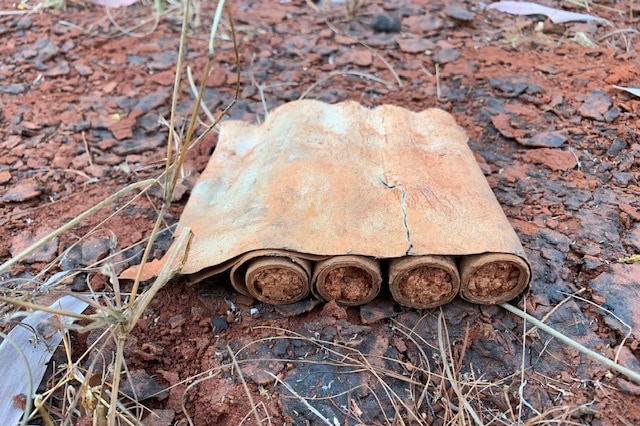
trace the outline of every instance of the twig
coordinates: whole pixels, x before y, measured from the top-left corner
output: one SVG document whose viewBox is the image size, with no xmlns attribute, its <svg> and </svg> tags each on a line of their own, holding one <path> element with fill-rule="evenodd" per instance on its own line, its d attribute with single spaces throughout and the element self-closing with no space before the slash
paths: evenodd
<svg viewBox="0 0 640 426">
<path fill-rule="evenodd" d="M 141 38 L 149 35 L 153 33 L 156 29 L 159 23 L 161 14 L 157 10 L 152 19 L 145 19 L 128 29 L 121 26 L 117 23 L 111 12 L 109 7 L 105 7 L 105 11 L 108 18 L 115 28 L 124 34 L 132 37 Z M 154 23 L 152 27 L 148 32 L 144 33 L 133 33 L 132 31 L 143 26 L 147 23 L 151 21 L 153 19 Z"/>
<path fill-rule="evenodd" d="M 300 400 L 305 406 L 310 411 L 314 414 L 325 424 L 329 426 L 333 426 L 335 425 L 325 417 L 304 398 L 302 397 L 286 383 L 281 380 L 276 376 L 268 371 L 264 372 L 274 378 L 276 382 L 282 384 L 289 392 Z"/>
<path fill-rule="evenodd" d="M 89 209 L 59 228 L 50 233 L 1 265 L 0 266 L 0 273 L 3 273 L 27 256 L 40 248 L 52 239 L 72 228 L 107 205 L 131 191 L 135 189 L 154 184 L 157 181 L 154 179 L 149 179 L 131 184 L 113 194 L 106 199 Z"/>
<path fill-rule="evenodd" d="M 198 97 L 198 90 L 195 84 L 192 73 L 191 69 L 188 65 L 187 70 L 187 76 L 190 88 L 194 96 Z M 200 107 L 207 116 L 211 123 L 216 122 L 215 118 L 209 109 L 204 102 L 201 102 Z"/>
<path fill-rule="evenodd" d="M 571 295 L 567 294 L 568 296 L 590 304 L 594 306 L 600 310 L 604 311 L 612 316 L 628 329 L 627 333 L 622 340 L 617 350 L 616 351 L 616 355 L 613 362 L 618 362 L 619 355 L 624 345 L 627 340 L 631 335 L 633 330 L 631 326 L 624 321 L 619 317 L 609 310 L 587 299 L 586 299 L 576 295 L 580 292 L 577 292 Z"/>
<path fill-rule="evenodd" d="M 251 409 L 258 425 L 262 425 L 262 422 L 258 413 L 250 391 L 242 373 L 241 369 L 233 352 L 227 344 L 227 349 L 230 356 L 233 364 L 239 377 L 251 406 Z"/>
<path fill-rule="evenodd" d="M 440 75 L 439 65 L 437 62 L 435 65 L 436 86 L 436 91 L 437 99 L 440 100 L 441 98 L 441 94 Z"/>
<path fill-rule="evenodd" d="M 93 171 L 93 167 L 92 154 L 89 148 L 88 142 L 85 135 L 85 134 L 84 130 L 81 134 L 83 142 L 88 159 L 89 165 Z"/>
<path fill-rule="evenodd" d="M 640 374 L 630 369 L 618 364 L 611 360 L 589 349 L 581 344 L 548 326 L 537 319 L 512 305 L 504 303 L 499 305 L 525 320 L 530 322 L 545 332 L 558 339 L 564 343 L 581 352 L 591 358 L 603 364 L 607 367 L 618 372 L 632 380 L 640 384 Z"/>
<path fill-rule="evenodd" d="M 523 325 L 522 352 L 520 374 L 520 381 L 521 383 L 519 388 L 518 393 L 520 399 L 520 403 L 518 405 L 518 411 L 517 418 L 519 422 L 522 418 L 522 407 L 523 403 L 525 404 L 535 412 L 539 414 L 525 399 L 523 395 L 524 386 L 525 388 L 527 382 L 524 377 L 525 373 L 526 348 L 527 328 L 527 322 L 524 320 Z M 526 295 L 525 297 L 524 302 L 525 314 L 527 305 L 526 302 Z"/>
<path fill-rule="evenodd" d="M 542 317 L 540 321 L 544 322 L 555 312 L 564 304 L 570 300 L 570 295 L 566 295 L 569 297 L 567 297 L 561 301 Z M 525 331 L 527 335 L 532 334 L 537 330 L 537 327 L 532 327 Z M 585 290 L 585 288 L 581 288 L 572 295 L 577 295 Z"/>
<path fill-rule="evenodd" d="M 378 55 L 377 51 L 365 43 L 352 37 L 342 35 L 345 37 L 353 40 L 360 44 L 366 48 L 371 52 L 373 56 L 381 60 L 384 64 L 389 70 L 395 78 L 399 88 L 403 88 L 402 82 L 399 76 L 395 70 L 387 60 L 379 54 Z M 336 34 L 340 34 L 339 30 L 331 23 L 328 21 L 326 21 L 326 25 Z"/>
<path fill-rule="evenodd" d="M 333 77 L 339 75 L 352 75 L 368 79 L 385 85 L 389 88 L 393 88 L 393 85 L 387 81 L 383 79 L 370 74 L 357 71 L 334 71 L 330 73 L 324 78 L 319 80 L 314 83 L 306 90 L 302 94 L 299 98 L 300 101 L 305 98 L 316 86 L 329 80 Z"/>
<path fill-rule="evenodd" d="M 438 317 L 438 337 L 440 353 L 442 360 L 444 370 L 451 385 L 458 397 L 460 403 L 462 403 L 467 411 L 474 421 L 476 425 L 483 426 L 483 423 L 462 393 L 450 369 L 448 361 L 449 357 L 446 352 L 443 335 L 444 335 L 443 329 L 444 319 L 441 308 Z"/>
</svg>

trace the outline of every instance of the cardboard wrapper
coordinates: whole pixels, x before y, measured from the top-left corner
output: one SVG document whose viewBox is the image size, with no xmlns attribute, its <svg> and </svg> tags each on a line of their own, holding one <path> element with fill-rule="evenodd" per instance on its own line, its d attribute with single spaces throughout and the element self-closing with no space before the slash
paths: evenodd
<svg viewBox="0 0 640 426">
<path fill-rule="evenodd" d="M 528 285 L 531 271 L 520 242 L 469 149 L 465 133 L 450 114 L 434 108 L 416 113 L 388 104 L 370 110 L 351 101 L 332 105 L 306 99 L 286 104 L 272 111 L 260 126 L 237 121 L 227 121 L 222 124 L 218 145 L 185 207 L 176 232 L 189 227 L 194 235 L 181 272 L 192 283 L 229 270 L 232 283 L 238 291 L 273 304 L 291 303 L 310 295 L 352 306 L 372 300 L 386 284 L 399 304 L 417 308 L 431 308 L 451 301 L 457 294 L 471 302 L 485 304 L 502 303 L 519 295 Z"/>
</svg>

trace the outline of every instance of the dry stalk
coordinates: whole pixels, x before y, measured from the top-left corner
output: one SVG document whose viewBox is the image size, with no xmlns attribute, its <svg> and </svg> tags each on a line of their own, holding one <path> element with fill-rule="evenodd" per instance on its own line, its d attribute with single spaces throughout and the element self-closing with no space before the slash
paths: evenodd
<svg viewBox="0 0 640 426">
<path fill-rule="evenodd" d="M 383 63 L 392 74 L 397 82 L 398 88 L 403 88 L 402 82 L 399 76 L 391 64 L 382 56 L 374 49 L 365 43 L 357 39 L 344 34 L 340 34 L 340 32 L 333 24 L 326 20 L 326 24 L 335 34 L 339 34 L 346 38 L 351 39 L 355 41 L 366 48 L 371 52 L 373 56 L 381 60 Z"/>
<path fill-rule="evenodd" d="M 315 82 L 311 85 L 303 92 L 299 98 L 299 100 L 305 99 L 307 95 L 319 85 L 329 81 L 332 78 L 339 75 L 350 75 L 368 79 L 375 82 L 385 85 L 389 89 L 393 88 L 393 84 L 383 79 L 370 74 L 358 71 L 344 70 L 346 71 L 333 71 L 323 78 Z"/>
<path fill-rule="evenodd" d="M 227 350 L 231 358 L 233 366 L 242 384 L 250 404 L 251 410 L 254 415 L 257 425 L 262 425 L 262 422 L 256 408 L 256 406 L 241 369 L 233 352 L 229 346 L 227 346 Z"/>
<path fill-rule="evenodd" d="M 457 396 L 459 403 L 462 403 L 466 411 L 478 426 L 483 426 L 484 424 L 475 411 L 471 406 L 462 393 L 457 378 L 454 377 L 449 365 L 449 358 L 452 358 L 449 344 L 445 344 L 444 337 L 445 332 L 443 331 L 446 326 L 444 323 L 444 317 L 441 309 L 438 316 L 438 337 L 441 359 L 445 373 L 451 386 L 454 390 Z"/>
<path fill-rule="evenodd" d="M 24 258 L 40 248 L 54 238 L 71 229 L 88 217 L 94 214 L 101 209 L 133 190 L 144 187 L 148 187 L 155 183 L 156 179 L 148 179 L 139 182 L 133 183 L 113 194 L 103 201 L 79 215 L 74 219 L 40 239 L 9 260 L 0 265 L 0 273 L 5 272 Z"/>
<path fill-rule="evenodd" d="M 507 303 L 500 304 L 500 306 L 512 313 L 529 322 L 536 326 L 545 332 L 556 338 L 564 343 L 581 352 L 590 358 L 596 361 L 636 382 L 640 384 L 640 373 L 636 372 L 621 365 L 587 348 L 574 340 L 552 328 L 548 326 L 529 314 Z"/>
<path fill-rule="evenodd" d="M 265 373 L 273 377 L 276 382 L 280 384 L 303 403 L 307 408 L 311 412 L 315 415 L 325 424 L 329 426 L 334 426 L 334 423 L 330 421 L 309 403 L 306 399 L 302 397 L 293 389 L 286 383 L 270 372 L 265 370 Z"/>
</svg>

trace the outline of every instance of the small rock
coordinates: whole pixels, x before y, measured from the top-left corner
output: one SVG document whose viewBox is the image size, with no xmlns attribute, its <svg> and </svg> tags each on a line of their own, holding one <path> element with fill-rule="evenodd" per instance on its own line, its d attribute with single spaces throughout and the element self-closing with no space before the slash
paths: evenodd
<svg viewBox="0 0 640 426">
<path fill-rule="evenodd" d="M 489 83 L 491 87 L 499 90 L 503 93 L 499 94 L 504 97 L 513 98 L 527 92 L 531 94 L 538 93 L 542 90 L 540 87 L 526 80 L 526 78 L 522 76 L 501 76 L 503 77 L 490 78 Z"/>
<path fill-rule="evenodd" d="M 357 42 L 354 38 L 337 34 L 336 34 L 334 40 L 336 44 L 347 45 L 353 45 L 357 44 Z M 332 51 L 336 51 L 340 49 L 335 49 Z"/>
<path fill-rule="evenodd" d="M 429 49 L 434 49 L 436 44 L 424 38 L 418 37 L 410 37 L 408 38 L 398 38 L 397 40 L 400 50 L 406 53 L 422 53 Z"/>
<path fill-rule="evenodd" d="M 561 252 L 552 248 L 548 247 L 543 247 L 541 250 L 541 256 L 542 258 L 556 262 L 563 262 L 565 259 L 565 255 Z"/>
<path fill-rule="evenodd" d="M 228 328 L 228 323 L 226 317 L 217 317 L 211 319 L 211 323 L 213 330 L 214 333 L 218 333 Z"/>
<path fill-rule="evenodd" d="M 158 133 L 157 135 L 150 135 L 144 138 L 137 138 L 122 140 L 113 148 L 113 151 L 120 156 L 124 156 L 132 154 L 139 154 L 156 148 L 164 144 L 165 140 L 162 134 Z"/>
<path fill-rule="evenodd" d="M 93 69 L 85 65 L 76 63 L 75 65 L 74 63 L 74 69 L 82 76 L 88 76 L 93 74 Z"/>
<path fill-rule="evenodd" d="M 115 90 L 119 83 L 116 81 L 110 81 L 112 82 L 104 83 L 104 85 L 102 87 L 102 91 L 104 94 L 108 94 L 114 91 Z"/>
<path fill-rule="evenodd" d="M 371 65 L 373 61 L 373 56 L 371 50 L 366 49 L 353 48 L 355 49 L 348 49 L 343 53 L 335 57 L 335 64 L 339 66 L 347 64 L 352 64 L 365 67 Z"/>
<path fill-rule="evenodd" d="M 146 113 L 157 108 L 162 105 L 166 105 L 167 101 L 169 100 L 169 96 L 171 92 L 171 88 L 161 88 L 163 89 L 153 91 L 149 94 L 145 96 L 138 98 L 134 108 L 140 110 L 144 113 Z"/>
<path fill-rule="evenodd" d="M 627 172 L 614 172 L 613 175 L 614 181 L 619 185 L 624 187 L 628 186 L 629 182 L 633 180 L 635 176 L 631 173 Z"/>
<path fill-rule="evenodd" d="M 404 19 L 403 22 L 406 27 L 423 32 L 428 32 L 440 29 L 444 24 L 443 20 L 434 16 L 430 16 L 421 15 L 417 16 L 411 16 Z"/>
<path fill-rule="evenodd" d="M 107 116 L 105 115 L 97 117 L 91 121 L 94 128 L 105 128 L 111 131 L 116 140 L 128 139 L 133 137 L 133 129 L 137 123 L 137 118 L 141 111 L 136 110 L 123 117 L 115 114 Z"/>
<path fill-rule="evenodd" d="M 85 273 L 81 273 L 73 277 L 73 282 L 69 285 L 69 289 L 72 291 L 77 292 L 86 292 L 89 288 L 87 280 L 87 274 Z"/>
<path fill-rule="evenodd" d="M 640 290 L 637 285 L 638 279 L 640 275 L 640 263 L 628 264 L 613 263 L 609 266 L 609 270 L 601 274 L 597 277 L 589 282 L 588 286 L 592 289 L 594 293 L 606 299 L 604 307 L 610 310 L 623 321 L 631 327 L 633 337 L 637 340 L 640 336 L 640 311 L 637 307 L 638 301 L 640 297 Z M 618 321 L 609 318 L 608 324 L 613 328 L 624 334 L 628 332 L 627 327 Z"/>
<path fill-rule="evenodd" d="M 158 115 L 150 113 L 142 116 L 138 118 L 138 126 L 145 130 L 145 131 L 150 132 L 157 130 L 160 126 L 158 119 Z"/>
<path fill-rule="evenodd" d="M 597 89 L 592 91 L 587 95 L 578 97 L 578 100 L 583 102 L 582 106 L 577 110 L 584 118 L 591 118 L 600 121 L 605 121 L 604 114 L 608 111 L 612 104 L 611 99 L 604 91 Z"/>
<path fill-rule="evenodd" d="M 603 114 L 603 117 L 606 122 L 611 122 L 617 118 L 620 114 L 620 110 L 616 107 L 613 107 Z"/>
<path fill-rule="evenodd" d="M 632 247 L 635 252 L 640 252 L 640 224 L 637 224 L 632 228 L 630 232 L 626 234 L 625 239 L 625 243 Z"/>
<path fill-rule="evenodd" d="M 202 320 L 205 316 L 205 310 L 203 307 L 199 306 L 192 306 L 191 311 L 191 320 L 194 322 L 198 322 Z"/>
<path fill-rule="evenodd" d="M 614 156 L 618 155 L 621 151 L 627 148 L 628 146 L 627 142 L 624 139 L 616 137 L 617 138 L 614 138 L 608 150 L 607 149 L 607 154 Z"/>
<path fill-rule="evenodd" d="M 41 191 L 38 183 L 34 181 L 30 180 L 24 180 L 14 186 L 8 189 L 0 198 L 0 202 L 22 202 L 38 197 L 41 193 Z"/>
<path fill-rule="evenodd" d="M 278 305 L 274 306 L 275 311 L 281 315 L 285 317 L 291 317 L 303 314 L 304 313 L 309 312 L 314 309 L 317 305 L 321 303 L 320 301 L 316 299 L 309 298 L 295 303 L 284 305 Z"/>
<path fill-rule="evenodd" d="M 272 360 L 276 357 L 266 342 L 262 341 L 258 341 L 251 344 L 247 352 L 250 357 L 246 360 L 251 362 L 242 363 L 241 369 L 244 376 L 252 381 L 257 385 L 265 386 L 274 383 L 275 379 L 274 376 L 283 371 L 285 366 L 283 362 Z"/>
<path fill-rule="evenodd" d="M 460 52 L 453 48 L 444 48 L 436 52 L 433 56 L 433 61 L 439 64 L 444 64 L 455 60 L 460 57 Z"/>
<path fill-rule="evenodd" d="M 75 48 L 75 43 L 72 39 L 68 39 L 68 40 L 64 42 L 60 50 L 64 53 L 68 53 L 69 52 Z"/>
<path fill-rule="evenodd" d="M 98 292 L 103 290 L 107 284 L 108 278 L 106 275 L 98 274 L 94 275 L 92 275 L 89 280 L 89 286 L 93 292 Z"/>
<path fill-rule="evenodd" d="M 364 40 L 367 45 L 375 49 L 384 49 L 393 48 L 396 43 L 395 39 L 400 36 L 393 36 L 389 34 L 383 33 L 369 34 Z"/>
<path fill-rule="evenodd" d="M 335 300 L 331 300 L 331 301 L 325 304 L 321 312 L 321 315 L 331 316 L 337 319 L 347 319 L 347 313 L 346 309 L 338 305 Z"/>
<path fill-rule="evenodd" d="M 206 87 L 221 87 L 225 85 L 227 80 L 227 74 L 220 69 L 218 69 L 211 72 L 208 77 L 206 81 Z M 171 76 L 173 79 L 170 84 L 172 84 L 175 79 L 175 72 L 171 71 L 166 72 L 167 76 L 167 81 Z M 170 85 L 168 84 L 164 84 L 158 81 L 157 77 L 152 79 L 162 85 Z M 156 75 L 161 75 L 166 73 L 159 73 Z"/>
<path fill-rule="evenodd" d="M 171 329 L 175 329 L 180 327 L 186 323 L 186 319 L 181 315 L 176 315 L 169 318 L 168 323 L 170 325 Z"/>
<path fill-rule="evenodd" d="M 16 30 L 21 31 L 25 30 L 30 28 L 32 23 L 30 18 L 29 16 L 25 16 L 25 17 L 17 21 Z"/>
<path fill-rule="evenodd" d="M 533 136 L 529 138 L 516 138 L 517 142 L 524 146 L 531 147 L 538 147 L 557 148 L 563 145 L 564 143 L 568 139 L 568 135 L 566 131 L 562 130 L 563 131 L 550 131 L 537 133 Z"/>
<path fill-rule="evenodd" d="M 360 315 L 362 322 L 366 324 L 375 323 L 384 319 L 391 318 L 397 315 L 395 311 L 395 305 L 393 301 L 385 299 L 376 299 L 360 307 Z"/>
<path fill-rule="evenodd" d="M 459 21 L 468 22 L 475 20 L 475 12 L 470 11 L 460 4 L 450 4 L 445 8 L 444 13 L 449 17 Z"/>
<path fill-rule="evenodd" d="M 541 148 L 528 152 L 523 156 L 523 160 L 527 162 L 544 165 L 553 170 L 570 170 L 577 166 L 577 158 L 572 152 L 559 150 L 550 148 Z"/>
<path fill-rule="evenodd" d="M 36 42 L 34 47 L 38 51 L 37 56 L 37 60 L 41 62 L 45 62 L 57 55 L 59 51 L 58 49 L 50 39 L 46 38 L 39 38 Z"/>
<path fill-rule="evenodd" d="M 112 243 L 110 238 L 105 236 L 90 236 L 81 244 L 81 260 L 84 265 L 91 265 L 105 258 L 109 253 L 112 247 Z"/>
<path fill-rule="evenodd" d="M 81 267 L 85 267 L 93 264 L 105 258 L 111 249 L 111 239 L 105 236 L 91 236 L 85 240 L 85 241 L 66 250 L 65 254 L 61 260 L 60 264 L 63 270 L 69 270 Z"/>
<path fill-rule="evenodd" d="M 640 396 L 640 385 L 631 382 L 625 379 L 621 378 L 619 378 L 617 382 L 618 386 L 619 389 L 623 392 L 632 395 L 636 396 Z"/>
<path fill-rule="evenodd" d="M 43 74 L 46 76 L 51 77 L 56 77 L 66 75 L 70 72 L 70 68 L 68 62 L 66 61 L 62 61 L 58 63 L 57 63 Z"/>
<path fill-rule="evenodd" d="M 393 33 L 397 33 L 401 31 L 401 24 L 400 17 L 395 14 L 378 14 L 373 17 L 372 25 L 371 25 L 374 32 Z"/>
<path fill-rule="evenodd" d="M 11 173 L 7 170 L 2 170 L 4 171 L 0 171 L 0 184 L 4 184 L 10 181 L 12 176 L 11 177 Z"/>
<path fill-rule="evenodd" d="M 168 396 L 165 387 L 156 382 L 155 379 L 143 370 L 132 370 L 122 384 L 120 390 L 126 395 L 138 401 L 142 401 L 154 397 L 158 399 L 163 399 Z"/>
<path fill-rule="evenodd" d="M 143 422 L 145 426 L 171 426 L 175 417 L 175 413 L 174 410 L 168 409 L 152 409 L 150 413 L 144 417 Z"/>
<path fill-rule="evenodd" d="M 492 123 L 497 130 L 504 136 L 512 139 L 517 138 L 521 138 L 525 136 L 526 132 L 525 130 L 514 127 L 511 116 L 507 114 L 502 113 L 498 113 L 491 116 Z"/>
<path fill-rule="evenodd" d="M 13 237 L 10 252 L 12 256 L 15 256 L 37 241 L 41 239 L 52 232 L 52 228 L 46 226 L 36 230 L 31 233 L 28 231 L 19 233 Z M 58 249 L 58 239 L 57 237 L 50 240 L 39 249 L 30 255 L 24 258 L 23 262 L 27 263 L 42 262 L 50 262 L 56 257 Z"/>
<path fill-rule="evenodd" d="M 27 84 L 15 83 L 14 84 L 0 85 L 0 93 L 4 93 L 8 94 L 13 95 L 24 93 L 25 93 L 27 89 Z"/>
</svg>

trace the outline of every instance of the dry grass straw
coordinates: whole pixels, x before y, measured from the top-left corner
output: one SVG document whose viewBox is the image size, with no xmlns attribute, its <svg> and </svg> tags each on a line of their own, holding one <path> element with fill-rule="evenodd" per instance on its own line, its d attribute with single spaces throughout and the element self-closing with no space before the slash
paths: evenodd
<svg viewBox="0 0 640 426">
<path fill-rule="evenodd" d="M 516 425 L 579 424 L 575 419 L 589 404 L 574 406 L 566 405 L 547 407 L 540 411 L 525 399 L 524 391 L 527 386 L 549 386 L 548 380 L 540 381 L 525 365 L 527 326 L 531 324 L 608 367 L 634 380 L 638 380 L 638 374 L 599 355 L 549 327 L 525 312 L 504 303 L 503 308 L 524 319 L 522 338 L 522 361 L 520 369 L 499 380 L 488 381 L 477 375 L 472 365 L 464 365 L 465 354 L 469 344 L 469 324 L 461 341 L 453 352 L 442 310 L 428 313 L 411 328 L 393 320 L 391 327 L 392 332 L 414 347 L 417 360 L 391 358 L 383 355 L 366 354 L 358 350 L 363 338 L 329 341 L 321 339 L 318 335 L 306 336 L 283 328 L 267 326 L 252 328 L 254 332 L 263 330 L 267 336 L 253 341 L 236 350 L 232 357 L 234 369 L 253 363 L 283 362 L 303 368 L 316 364 L 339 367 L 342 375 L 365 373 L 371 375 L 380 388 L 372 389 L 367 384 L 323 397 L 294 388 L 282 377 L 271 374 L 275 381 L 274 388 L 280 388 L 279 398 L 295 398 L 315 416 L 320 424 L 334 425 L 336 420 L 327 418 L 317 409 L 316 401 L 335 400 L 333 407 L 339 406 L 337 399 L 355 391 L 361 386 L 366 386 L 369 394 L 377 398 L 384 425 L 426 425 L 435 422 L 447 425 Z M 263 343 L 270 345 L 281 339 L 303 342 L 316 348 L 316 352 L 309 351 L 308 355 L 322 353 L 322 360 L 306 356 L 302 358 L 274 358 L 249 356 L 253 346 Z M 437 321 L 437 345 L 416 331 L 424 325 L 423 321 Z M 383 401 L 392 403 L 395 414 L 393 418 L 385 414 Z M 349 406 L 343 414 L 356 422 L 361 420 Z M 216 372 L 229 367 L 222 365 Z M 515 384 L 517 391 L 509 391 Z M 201 375 L 212 374 L 211 370 Z M 244 387 L 244 378 L 240 376 Z"/>
<path fill-rule="evenodd" d="M 153 284 L 142 291 L 140 285 L 140 272 L 136 278 L 131 291 L 126 294 L 121 291 L 117 277 L 113 269 L 108 263 L 101 270 L 110 276 L 113 292 L 109 294 L 77 296 L 85 298 L 95 312 L 91 314 L 77 314 L 37 304 L 35 293 L 4 289 L 0 301 L 15 308 L 44 311 L 57 315 L 71 317 L 84 322 L 82 325 L 70 326 L 61 330 L 67 362 L 59 367 L 48 390 L 43 395 L 34 395 L 35 412 L 28 407 L 22 423 L 34 419 L 38 413 L 47 426 L 57 423 L 72 424 L 85 414 L 92 413 L 96 425 L 140 424 L 145 409 L 135 400 L 124 398 L 119 388 L 123 372 L 128 375 L 124 353 L 124 344 L 148 305 L 157 293 L 180 268 L 188 249 L 191 234 L 187 228 L 175 242 L 167 256 L 168 261 Z M 218 5 L 211 30 L 206 66 L 194 108 L 182 143 L 175 143 L 176 110 L 182 71 L 188 20 L 183 19 L 167 146 L 167 155 L 164 172 L 157 178 L 140 181 L 123 188 L 69 222 L 52 232 L 0 266 L 0 273 L 6 272 L 26 257 L 58 236 L 70 230 L 105 207 L 135 191 L 139 191 L 127 205 L 147 191 L 153 185 L 165 181 L 162 204 L 142 257 L 142 266 L 147 262 L 154 242 L 163 225 L 163 217 L 171 205 L 174 190 L 179 181 L 181 169 L 188 150 L 216 126 L 238 99 L 240 87 L 240 68 L 237 62 L 238 76 L 234 99 L 209 126 L 198 137 L 194 137 L 199 107 L 202 102 L 205 83 L 215 58 L 214 41 L 225 3 L 221 0 Z M 101 328 L 105 330 L 99 340 L 76 360 L 72 358 L 73 348 L 68 334 L 71 329 L 83 332 Z M 81 362 L 91 353 L 104 357 L 109 366 L 95 373 L 91 365 L 88 370 L 83 369 Z M 64 289 L 58 288 L 61 280 L 70 275 L 62 272 L 56 279 L 44 286 L 44 291 L 67 293 Z M 113 361 L 101 353 L 109 339 L 115 342 L 116 356 Z M 229 13 L 233 41 L 237 60 L 238 54 L 232 17 Z M 25 314 L 13 311 L 5 317 L 14 319 Z M 189 16 L 189 2 L 185 2 L 184 16 Z M 62 401 L 54 404 L 54 395 L 62 395 Z M 54 260 L 48 269 L 56 265 Z M 122 206 L 114 215 L 122 211 Z"/>
<path fill-rule="evenodd" d="M 594 351 L 587 348 L 574 340 L 552 328 L 548 326 L 541 321 L 512 305 L 505 303 L 500 305 L 505 309 L 514 314 L 520 317 L 569 346 L 579 351 L 590 358 L 602 364 L 608 368 L 621 374 L 639 384 L 640 384 L 640 373 L 627 368 L 605 357 Z"/>
<path fill-rule="evenodd" d="M 436 419 L 444 424 L 469 425 L 486 424 L 482 417 L 497 418 L 506 418 L 507 414 L 491 412 L 483 403 L 486 394 L 504 394 L 500 383 L 489 383 L 477 378 L 473 375 L 464 377 L 452 366 L 462 361 L 454 359 L 444 320 L 441 313 L 438 317 L 438 346 L 434 346 L 415 331 L 419 324 L 411 330 L 400 323 L 394 323 L 391 330 L 414 346 L 418 355 L 417 362 L 405 361 L 383 355 L 365 354 L 358 349 L 362 339 L 356 339 L 344 342 L 322 340 L 317 337 L 308 337 L 292 331 L 276 327 L 255 327 L 254 331 L 262 330 L 275 335 L 255 340 L 237 350 L 233 358 L 234 365 L 240 366 L 252 363 L 286 362 L 301 367 L 318 364 L 341 368 L 341 375 L 368 373 L 380 387 L 376 389 L 370 388 L 366 380 L 356 387 L 324 397 L 308 394 L 294 389 L 281 378 L 268 372 L 281 388 L 279 398 L 297 398 L 322 424 L 333 425 L 337 420 L 327 418 L 313 405 L 313 401 L 333 400 L 355 392 L 360 387 L 365 387 L 368 394 L 376 398 L 385 425 L 429 425 Z M 237 359 L 240 354 L 248 354 L 254 345 L 262 343 L 272 344 L 281 339 L 302 342 L 317 348 L 315 353 L 323 354 L 322 360 L 303 358 L 261 358 L 249 357 Z M 356 421 L 362 421 L 357 414 L 358 410 L 349 406 L 344 414 Z M 384 401 L 393 405 L 394 416 L 390 417 L 384 412 Z M 432 365 L 430 358 L 436 359 L 436 364 Z M 439 417 L 437 417 L 434 407 L 438 408 Z M 337 407 L 341 404 L 337 401 L 332 404 Z M 393 366 L 388 368 L 382 365 Z"/>
</svg>

